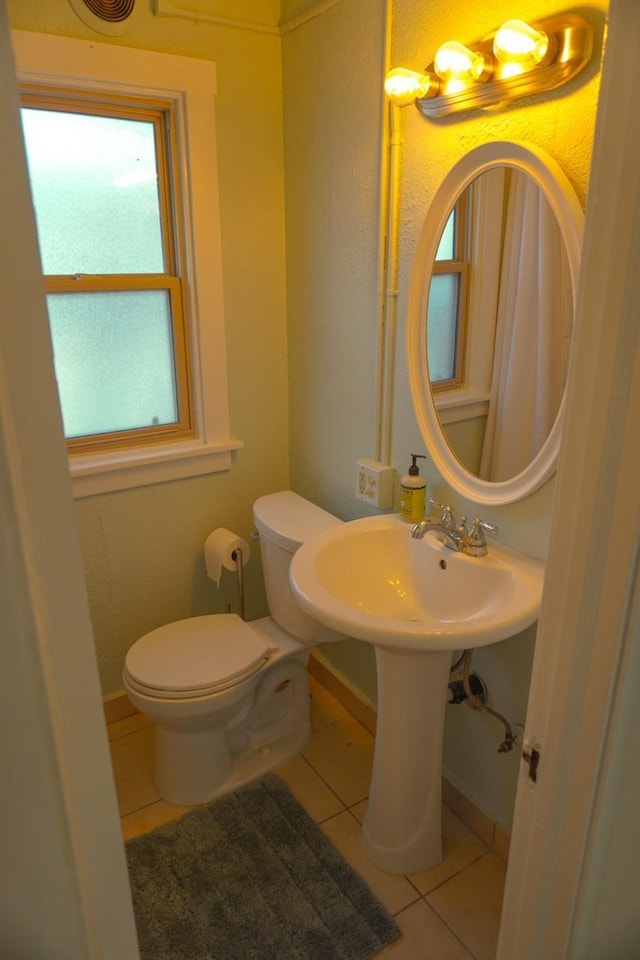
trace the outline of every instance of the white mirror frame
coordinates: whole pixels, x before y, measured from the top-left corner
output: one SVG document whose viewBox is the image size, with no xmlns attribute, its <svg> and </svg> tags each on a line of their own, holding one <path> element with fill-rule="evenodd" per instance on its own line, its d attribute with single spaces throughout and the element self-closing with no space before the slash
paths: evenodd
<svg viewBox="0 0 640 960">
<path fill-rule="evenodd" d="M 409 289 L 407 312 L 407 360 L 410 385 L 415 414 L 430 457 L 446 483 L 464 497 L 478 504 L 495 506 L 511 503 L 525 498 L 547 481 L 555 472 L 564 411 L 564 396 L 552 429 L 543 447 L 525 470 L 508 480 L 491 482 L 476 477 L 465 469 L 456 457 L 444 436 L 431 389 L 427 361 L 426 320 L 431 274 L 441 234 L 455 202 L 467 186 L 481 174 L 497 166 L 510 166 L 532 177 L 543 192 L 555 214 L 565 243 L 571 277 L 574 307 L 576 299 L 584 215 L 578 198 L 570 182 L 557 163 L 539 147 L 521 142 L 496 141 L 479 145 L 459 160 L 443 180 L 430 205 L 415 250 Z"/>
</svg>

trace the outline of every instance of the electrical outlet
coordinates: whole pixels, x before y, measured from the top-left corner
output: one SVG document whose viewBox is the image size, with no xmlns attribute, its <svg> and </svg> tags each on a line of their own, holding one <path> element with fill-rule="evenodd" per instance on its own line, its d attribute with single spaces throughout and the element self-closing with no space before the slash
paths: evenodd
<svg viewBox="0 0 640 960">
<path fill-rule="evenodd" d="M 371 505 L 382 509 L 391 507 L 393 503 L 393 492 L 395 473 L 394 468 L 376 461 L 367 459 L 359 459 L 357 463 L 356 497 L 367 502 Z"/>
</svg>

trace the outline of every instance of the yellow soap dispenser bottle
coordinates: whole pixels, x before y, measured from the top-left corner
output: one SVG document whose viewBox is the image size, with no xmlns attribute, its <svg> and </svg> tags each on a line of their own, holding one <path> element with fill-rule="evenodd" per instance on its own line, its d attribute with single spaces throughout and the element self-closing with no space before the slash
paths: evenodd
<svg viewBox="0 0 640 960">
<path fill-rule="evenodd" d="M 408 522 L 415 523 L 421 520 L 425 515 L 426 495 L 426 480 L 419 473 L 417 459 L 427 459 L 424 455 L 411 454 L 412 463 L 408 470 L 408 474 L 402 476 L 400 483 L 400 514 Z"/>
</svg>

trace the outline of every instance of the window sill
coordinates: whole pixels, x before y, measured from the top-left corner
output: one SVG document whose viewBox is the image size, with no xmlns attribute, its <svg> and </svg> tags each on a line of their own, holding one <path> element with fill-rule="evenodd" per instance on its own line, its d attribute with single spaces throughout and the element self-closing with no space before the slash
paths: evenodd
<svg viewBox="0 0 640 960">
<path fill-rule="evenodd" d="M 464 389 L 450 391 L 434 392 L 434 402 L 440 422 L 444 424 L 466 420 L 481 416 L 486 416 L 488 412 L 490 393 Z"/>
<path fill-rule="evenodd" d="M 114 451 L 97 454 L 76 454 L 69 457 L 69 463 L 73 497 L 77 499 L 102 493 L 110 492 L 227 470 L 231 468 L 231 451 L 241 449 L 244 443 L 234 437 L 218 443 L 205 443 L 195 440 Z"/>
</svg>

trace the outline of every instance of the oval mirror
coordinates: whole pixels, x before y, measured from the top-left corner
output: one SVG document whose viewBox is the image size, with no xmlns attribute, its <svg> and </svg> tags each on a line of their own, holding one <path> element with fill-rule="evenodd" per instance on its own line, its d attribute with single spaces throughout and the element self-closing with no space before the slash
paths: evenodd
<svg viewBox="0 0 640 960">
<path fill-rule="evenodd" d="M 411 275 L 407 313 L 407 342 L 409 378 L 415 413 L 430 456 L 445 481 L 462 496 L 479 504 L 500 505 L 523 499 L 543 484 L 555 471 L 563 418 L 564 398 L 584 218 L 580 203 L 569 181 L 556 162 L 538 147 L 518 142 L 492 142 L 473 149 L 455 165 L 440 186 L 430 206 L 417 243 Z M 473 443 L 457 445 L 446 436 L 442 425 L 453 419 L 472 423 Z M 469 249 L 463 265 L 455 252 L 458 217 Z M 461 304 L 466 317 L 463 322 L 458 313 Z"/>
</svg>

